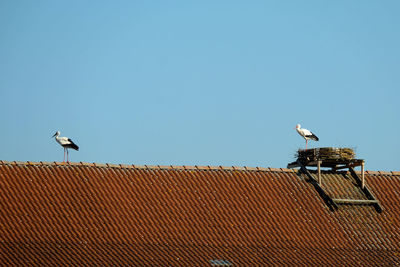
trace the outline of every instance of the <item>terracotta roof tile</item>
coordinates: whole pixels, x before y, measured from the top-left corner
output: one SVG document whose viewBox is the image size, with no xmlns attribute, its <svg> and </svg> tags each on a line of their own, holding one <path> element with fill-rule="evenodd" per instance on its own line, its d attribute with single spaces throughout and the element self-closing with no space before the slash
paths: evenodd
<svg viewBox="0 0 400 267">
<path fill-rule="evenodd" d="M 345 266 L 374 265 L 390 266 L 399 265 L 400 247 L 400 176 L 394 173 L 373 172 L 366 174 L 366 183 L 385 209 L 380 214 L 371 206 L 342 206 L 336 211 L 330 211 L 312 184 L 299 172 L 287 169 L 240 167 L 178 166 L 148 166 L 76 163 L 67 164 L 53 163 L 0 162 L 0 233 L 1 265 L 96 265 L 103 266 L 162 265 L 206 266 L 229 265 L 280 265 L 335 266 L 340 263 Z M 334 198 L 360 198 L 365 197 L 355 186 L 348 172 L 323 172 L 323 188 Z"/>
</svg>

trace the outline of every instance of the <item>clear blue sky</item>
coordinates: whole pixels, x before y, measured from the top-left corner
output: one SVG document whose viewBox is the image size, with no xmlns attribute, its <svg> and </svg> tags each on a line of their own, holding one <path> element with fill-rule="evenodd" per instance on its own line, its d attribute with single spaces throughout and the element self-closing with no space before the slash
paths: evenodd
<svg viewBox="0 0 400 267">
<path fill-rule="evenodd" d="M 284 167 L 293 160 L 296 151 L 306 144 L 293 128 L 299 123 L 319 136 L 320 142 L 311 142 L 312 146 L 354 147 L 358 158 L 366 159 L 366 168 L 370 170 L 400 170 L 400 29 L 400 1 L 218 1 L 10 1 L 0 1 L 0 97 L 1 101 L 0 160 L 15 161 L 63 161 L 63 149 L 50 137 L 58 130 L 80 146 L 80 152 L 70 151 L 70 160 L 76 162 L 164 165 L 203 165 Z"/>
</svg>

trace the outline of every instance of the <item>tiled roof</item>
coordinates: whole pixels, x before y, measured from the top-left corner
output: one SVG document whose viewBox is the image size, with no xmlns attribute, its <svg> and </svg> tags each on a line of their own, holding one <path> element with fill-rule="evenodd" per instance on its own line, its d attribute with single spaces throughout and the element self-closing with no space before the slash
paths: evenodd
<svg viewBox="0 0 400 267">
<path fill-rule="evenodd" d="M 379 214 L 373 206 L 341 206 L 337 211 L 331 211 L 305 176 L 297 171 L 285 169 L 239 167 L 179 166 L 144 166 L 77 163 L 73 164 L 18 162 L 0 162 L 0 265 L 26 265 L 41 266 L 45 265 L 150 266 L 196 266 L 306 265 L 337 266 L 400 266 L 400 172 L 366 172 L 366 183 L 382 205 L 384 211 Z M 333 197 L 344 198 L 363 198 L 346 172 L 323 172 L 324 189 Z"/>
</svg>

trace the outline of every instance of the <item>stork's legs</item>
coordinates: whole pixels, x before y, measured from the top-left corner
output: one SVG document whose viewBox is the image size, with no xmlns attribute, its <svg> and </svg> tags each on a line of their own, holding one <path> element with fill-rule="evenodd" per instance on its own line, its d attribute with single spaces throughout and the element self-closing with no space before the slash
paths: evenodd
<svg viewBox="0 0 400 267">
<path fill-rule="evenodd" d="M 67 164 L 69 161 L 69 157 L 68 148 L 64 147 L 64 157 L 63 161 L 65 164 L 65 154 L 67 154 Z"/>
<path fill-rule="evenodd" d="M 306 150 L 307 148 L 308 140 L 306 138 Z"/>
</svg>

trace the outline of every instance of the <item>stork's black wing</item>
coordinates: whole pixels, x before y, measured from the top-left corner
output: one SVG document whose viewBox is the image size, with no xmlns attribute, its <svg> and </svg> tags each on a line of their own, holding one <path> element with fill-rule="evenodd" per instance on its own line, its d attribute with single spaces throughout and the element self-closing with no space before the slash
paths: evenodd
<svg viewBox="0 0 400 267">
<path fill-rule="evenodd" d="M 70 139 L 67 140 L 71 143 L 63 145 L 63 147 L 70 148 L 74 149 L 78 151 L 79 149 L 79 147 Z"/>
<path fill-rule="evenodd" d="M 309 138 L 310 139 L 315 141 L 319 141 L 319 139 L 316 135 L 311 132 L 311 135 L 306 135 L 305 137 Z"/>
</svg>

